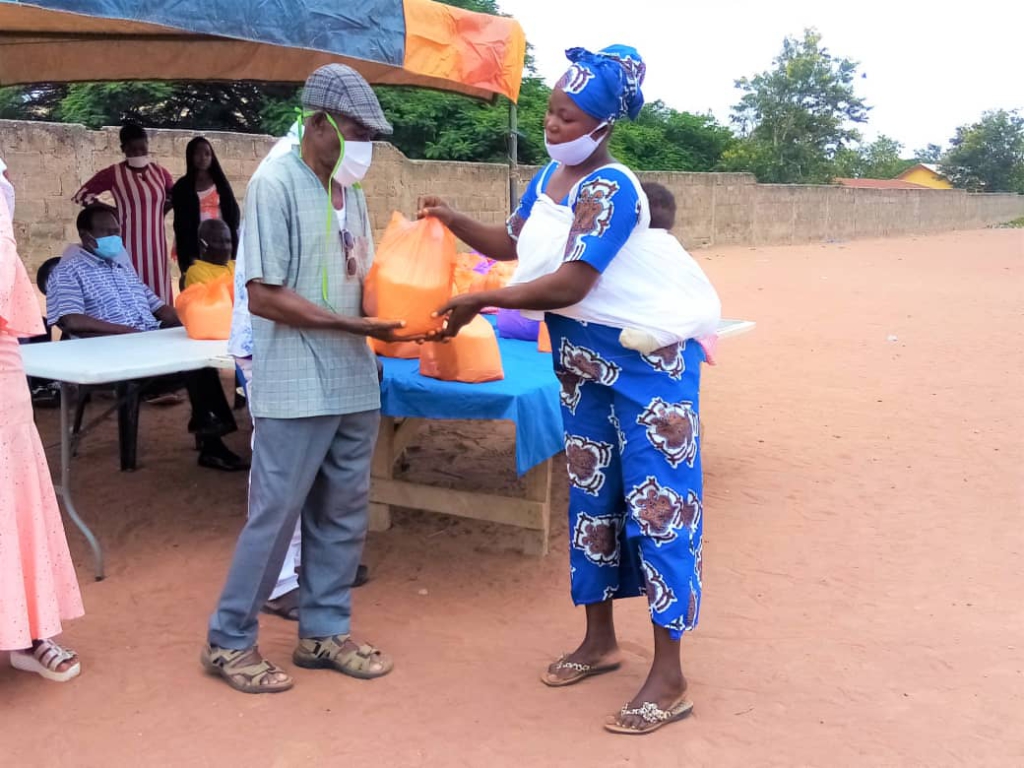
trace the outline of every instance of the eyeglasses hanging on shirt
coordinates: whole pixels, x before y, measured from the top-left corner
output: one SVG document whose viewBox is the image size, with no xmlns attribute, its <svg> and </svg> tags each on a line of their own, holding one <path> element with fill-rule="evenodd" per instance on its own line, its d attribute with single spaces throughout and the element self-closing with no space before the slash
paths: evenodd
<svg viewBox="0 0 1024 768">
<path fill-rule="evenodd" d="M 348 278 L 356 277 L 359 271 L 357 258 L 354 254 L 354 238 L 349 230 L 342 228 L 339 233 L 341 244 L 345 255 L 346 267 L 346 274 Z"/>
<path fill-rule="evenodd" d="M 346 226 L 346 208 L 341 210 L 334 209 L 340 246 L 345 260 L 345 270 L 346 280 L 358 277 L 359 273 L 359 263 L 355 251 L 355 238 Z M 328 297 L 329 287 L 328 272 L 325 264 L 322 269 L 322 297 L 327 308 L 336 313 L 338 312 L 333 306 Z"/>
</svg>

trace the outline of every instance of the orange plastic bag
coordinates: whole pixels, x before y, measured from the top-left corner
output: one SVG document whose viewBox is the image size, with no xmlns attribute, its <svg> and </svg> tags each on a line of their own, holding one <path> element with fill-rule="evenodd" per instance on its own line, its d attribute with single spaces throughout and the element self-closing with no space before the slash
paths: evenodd
<svg viewBox="0 0 1024 768">
<path fill-rule="evenodd" d="M 483 277 L 472 269 L 468 269 L 462 266 L 456 266 L 454 273 L 452 296 L 455 296 L 470 293 L 475 279 Z"/>
<path fill-rule="evenodd" d="M 456 255 L 455 236 L 435 217 L 411 222 L 396 211 L 378 247 L 376 257 L 364 285 L 364 308 L 368 315 L 391 320 L 402 320 L 406 325 L 396 336 L 409 337 L 441 329 L 444 320 L 431 315 L 451 297 Z"/>
<path fill-rule="evenodd" d="M 515 260 L 510 262 L 496 262 L 487 273 L 484 289 L 489 291 L 503 288 L 507 286 L 518 264 Z"/>
<path fill-rule="evenodd" d="M 458 254 L 455 269 L 453 295 L 459 295 L 476 293 L 485 289 L 487 273 L 495 262 L 475 252 Z"/>
<path fill-rule="evenodd" d="M 184 290 L 175 300 L 175 308 L 188 336 L 197 340 L 226 340 L 230 337 L 233 303 L 233 281 L 231 277 L 226 276 L 204 284 L 195 284 Z"/>
<path fill-rule="evenodd" d="M 545 353 L 552 353 L 552 348 L 549 331 L 545 322 L 541 322 L 539 327 L 538 342 L 538 352 Z"/>
<path fill-rule="evenodd" d="M 369 343 L 371 348 L 375 354 L 384 357 L 403 359 L 418 359 L 421 353 L 422 345 L 415 342 L 405 341 L 393 342 L 389 343 L 376 339 L 370 338 Z"/>
<path fill-rule="evenodd" d="M 422 346 L 419 370 L 422 376 L 448 381 L 475 383 L 502 380 L 504 376 L 500 352 L 494 329 L 485 318 L 478 316 L 460 330 L 457 336 L 447 343 L 428 342 Z"/>
</svg>

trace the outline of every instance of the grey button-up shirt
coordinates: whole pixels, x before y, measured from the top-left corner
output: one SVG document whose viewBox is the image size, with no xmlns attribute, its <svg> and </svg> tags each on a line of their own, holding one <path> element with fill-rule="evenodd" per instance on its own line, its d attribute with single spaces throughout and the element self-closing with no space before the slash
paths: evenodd
<svg viewBox="0 0 1024 768">
<path fill-rule="evenodd" d="M 358 266 L 357 275 L 348 275 L 342 237 L 326 190 L 312 171 L 294 151 L 266 163 L 252 178 L 247 192 L 244 230 L 246 279 L 289 288 L 311 302 L 346 316 L 361 317 L 363 280 L 372 260 L 373 244 L 365 197 L 359 188 L 345 189 L 346 226 L 354 241 L 353 255 Z M 301 329 L 253 316 L 253 382 L 249 406 L 255 417 L 283 419 L 345 414 L 380 409 L 380 395 L 375 358 L 364 337 L 337 331 Z M 328 302 L 324 300 L 323 287 L 326 272 Z"/>
</svg>

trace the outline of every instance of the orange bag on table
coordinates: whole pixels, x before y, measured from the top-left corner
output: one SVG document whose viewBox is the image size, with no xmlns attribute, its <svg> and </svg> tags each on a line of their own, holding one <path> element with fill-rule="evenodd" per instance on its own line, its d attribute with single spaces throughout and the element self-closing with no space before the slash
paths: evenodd
<svg viewBox="0 0 1024 768">
<path fill-rule="evenodd" d="M 428 342 L 422 346 L 419 370 L 421 375 L 441 380 L 468 383 L 479 383 L 504 379 L 501 356 L 496 335 L 492 326 L 485 318 L 477 316 L 447 343 Z"/>
<path fill-rule="evenodd" d="M 476 274 L 473 270 L 460 266 L 455 267 L 453 281 L 452 296 L 456 296 L 469 293 L 473 280 Z"/>
<path fill-rule="evenodd" d="M 411 222 L 395 211 L 377 249 L 376 257 L 364 284 L 363 306 L 368 315 L 384 319 L 405 321 L 405 327 L 396 333 L 399 338 L 415 336 L 442 329 L 443 319 L 431 315 L 451 298 L 456 254 L 455 236 L 437 219 L 431 217 Z"/>
<path fill-rule="evenodd" d="M 420 357 L 422 346 L 414 342 L 407 341 L 391 342 L 385 342 L 378 339 L 369 338 L 369 344 L 373 352 L 377 355 L 390 358 L 407 359 L 417 359 Z"/>
<path fill-rule="evenodd" d="M 486 278 L 489 271 L 493 265 L 494 261 L 475 252 L 457 254 L 454 282 L 453 295 L 459 295 L 476 293 L 485 289 Z"/>
<path fill-rule="evenodd" d="M 552 348 L 549 331 L 545 322 L 541 322 L 539 327 L 538 342 L 538 352 L 545 353 L 552 353 Z"/>
<path fill-rule="evenodd" d="M 518 264 L 515 260 L 510 262 L 496 262 L 487 273 L 484 290 L 498 290 L 507 286 Z"/>
<path fill-rule="evenodd" d="M 204 284 L 195 284 L 184 290 L 175 300 L 175 308 L 189 338 L 200 340 L 227 340 L 230 335 L 233 306 L 233 278 L 225 276 Z"/>
</svg>

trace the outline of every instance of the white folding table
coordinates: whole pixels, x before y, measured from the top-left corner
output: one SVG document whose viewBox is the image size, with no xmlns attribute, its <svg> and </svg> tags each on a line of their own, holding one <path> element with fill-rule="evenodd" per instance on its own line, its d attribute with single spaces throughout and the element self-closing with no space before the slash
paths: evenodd
<svg viewBox="0 0 1024 768">
<path fill-rule="evenodd" d="M 48 343 L 21 345 L 24 368 L 28 376 L 50 379 L 60 382 L 60 428 L 61 440 L 60 483 L 55 488 L 69 515 L 89 543 L 95 559 L 96 580 L 104 579 L 104 561 L 102 548 L 94 534 L 79 516 L 73 502 L 71 488 L 72 426 L 70 416 L 70 385 L 94 385 L 149 378 L 212 367 L 234 370 L 234 361 L 227 353 L 227 341 L 198 341 L 190 339 L 182 327 L 141 333 L 70 340 Z"/>
</svg>

